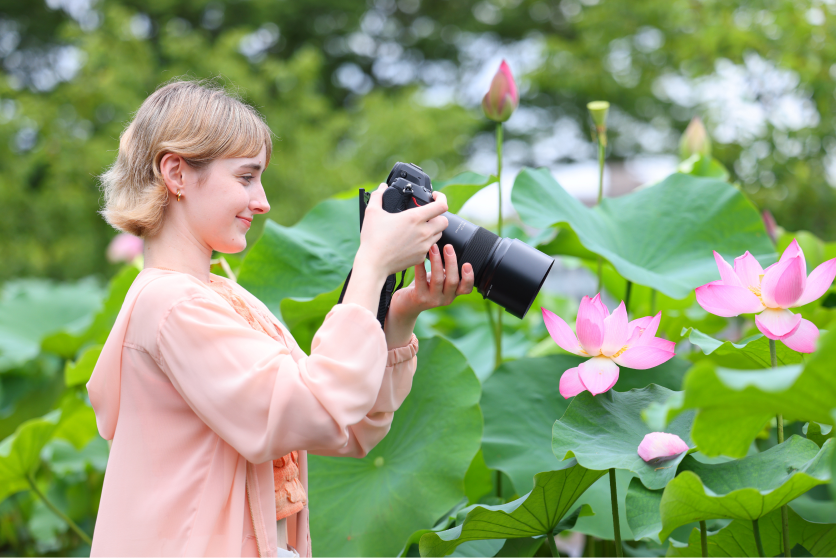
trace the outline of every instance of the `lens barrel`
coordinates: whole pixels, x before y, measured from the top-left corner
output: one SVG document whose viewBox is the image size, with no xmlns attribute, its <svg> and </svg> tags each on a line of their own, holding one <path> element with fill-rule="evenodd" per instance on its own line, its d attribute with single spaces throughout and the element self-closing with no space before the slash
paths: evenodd
<svg viewBox="0 0 836 558">
<path fill-rule="evenodd" d="M 552 258 L 516 239 L 502 238 L 483 228 L 469 222 L 454 214 L 448 212 L 443 215 L 448 219 L 448 226 L 437 243 L 443 258 L 443 247 L 448 244 L 452 245 L 457 257 L 460 278 L 463 263 L 471 263 L 474 272 L 476 288 L 484 297 L 497 303 L 519 319 L 524 317 L 540 290 L 554 262 Z"/>
</svg>

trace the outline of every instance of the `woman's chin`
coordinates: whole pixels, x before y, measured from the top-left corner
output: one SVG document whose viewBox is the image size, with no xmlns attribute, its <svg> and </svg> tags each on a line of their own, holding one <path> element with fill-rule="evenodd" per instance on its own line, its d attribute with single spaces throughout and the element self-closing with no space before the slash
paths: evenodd
<svg viewBox="0 0 836 558">
<path fill-rule="evenodd" d="M 213 246 L 213 250 L 217 252 L 228 254 L 233 254 L 238 253 L 242 251 L 247 247 L 247 243 L 246 238 L 242 236 L 241 239 L 234 241 L 229 241 Z"/>
</svg>

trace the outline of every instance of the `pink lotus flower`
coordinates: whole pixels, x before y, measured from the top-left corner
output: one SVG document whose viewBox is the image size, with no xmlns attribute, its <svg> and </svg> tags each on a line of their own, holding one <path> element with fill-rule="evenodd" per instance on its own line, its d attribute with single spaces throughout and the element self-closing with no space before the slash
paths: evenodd
<svg viewBox="0 0 836 558">
<path fill-rule="evenodd" d="M 619 376 L 619 365 L 636 369 L 647 369 L 660 365 L 674 356 L 674 342 L 655 337 L 661 318 L 661 311 L 656 315 L 637 319 L 629 322 L 624 302 L 611 314 L 598 295 L 593 298 L 584 297 L 581 302 L 576 323 L 577 337 L 566 323 L 558 316 L 542 307 L 544 321 L 553 340 L 563 349 L 574 354 L 593 357 L 576 367 L 565 371 L 560 380 L 559 392 L 567 399 L 587 390 L 594 395 L 606 392 L 614 386 Z"/>
<path fill-rule="evenodd" d="M 511 71 L 507 63 L 503 60 L 497 72 L 493 78 L 490 88 L 484 97 L 482 103 L 482 107 L 485 114 L 488 118 L 497 122 L 504 122 L 508 120 L 519 104 L 519 94 Z"/>
<path fill-rule="evenodd" d="M 656 464 L 673 459 L 690 449 L 688 445 L 677 435 L 663 432 L 654 432 L 645 435 L 637 450 L 638 455 L 647 463 L 652 464 Z"/>
<path fill-rule="evenodd" d="M 791 349 L 803 353 L 814 352 L 819 333 L 818 328 L 814 324 L 789 310 L 809 303 L 821 297 L 830 287 L 836 274 L 836 257 L 820 265 L 807 277 L 805 255 L 794 239 L 776 263 L 764 270 L 755 258 L 748 252 L 734 260 L 734 269 L 715 251 L 714 255 L 722 278 L 695 289 L 697 301 L 703 309 L 718 316 L 730 317 L 751 313 L 756 314 L 755 322 L 759 330 L 769 339 L 780 340 Z"/>
<path fill-rule="evenodd" d="M 107 249 L 107 258 L 111 263 L 122 262 L 132 262 L 135 258 L 143 253 L 143 239 L 127 233 L 120 233 L 111 241 Z"/>
</svg>

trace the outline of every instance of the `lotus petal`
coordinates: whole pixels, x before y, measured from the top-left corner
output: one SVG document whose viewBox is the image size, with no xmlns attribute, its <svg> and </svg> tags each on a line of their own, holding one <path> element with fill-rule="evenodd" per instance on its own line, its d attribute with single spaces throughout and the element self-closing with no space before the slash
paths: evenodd
<svg viewBox="0 0 836 558">
<path fill-rule="evenodd" d="M 802 320 L 802 316 L 785 309 L 780 309 L 768 308 L 756 316 L 756 325 L 761 332 L 768 338 L 774 340 L 778 340 L 795 332 Z"/>
<path fill-rule="evenodd" d="M 815 268 L 808 278 L 804 291 L 801 296 L 793 305 L 795 307 L 807 304 L 823 296 L 830 288 L 836 275 L 836 257 L 823 263 Z"/>
<path fill-rule="evenodd" d="M 735 259 L 734 268 L 735 272 L 746 287 L 760 288 L 761 276 L 764 272 L 762 267 L 755 257 L 747 251 L 744 255 Z"/>
<path fill-rule="evenodd" d="M 646 462 L 651 464 L 655 464 L 667 461 L 675 458 L 679 455 L 689 450 L 689 446 L 677 435 L 663 432 L 653 432 L 645 435 L 637 450 L 638 455 Z"/>
<path fill-rule="evenodd" d="M 757 313 L 765 308 L 759 298 L 745 287 L 724 285 L 720 280 L 696 288 L 696 299 L 700 306 L 708 312 L 723 317 L 732 317 L 747 313 Z"/>
<path fill-rule="evenodd" d="M 606 392 L 617 382 L 619 374 L 619 368 L 610 358 L 604 357 L 594 357 L 578 366 L 578 373 L 580 380 L 588 391 L 594 395 Z"/>
<path fill-rule="evenodd" d="M 675 356 L 674 351 L 650 345 L 641 345 L 639 346 L 631 347 L 618 356 L 613 358 L 614 362 L 619 365 L 639 370 L 652 368 L 661 364 L 669 360 Z"/>
<path fill-rule="evenodd" d="M 600 301 L 600 294 L 593 299 L 585 296 L 581 301 L 576 322 L 577 337 L 584 350 L 590 355 L 594 356 L 599 354 L 604 334 L 604 320 L 609 314 L 604 305 Z"/>
<path fill-rule="evenodd" d="M 770 267 L 765 273 L 761 283 L 761 298 L 765 306 L 769 308 L 787 308 L 795 304 L 800 298 L 806 286 L 806 265 L 803 254 L 789 258 L 783 257 L 778 264 Z"/>
<path fill-rule="evenodd" d="M 579 378 L 579 367 L 575 367 L 566 370 L 562 375 L 560 379 L 559 388 L 560 394 L 567 399 L 587 390 L 586 388 Z"/>
<path fill-rule="evenodd" d="M 793 350 L 800 353 L 811 353 L 815 351 L 818 338 L 820 333 L 817 327 L 811 322 L 803 318 L 800 323 L 793 333 L 781 337 L 781 341 L 788 347 Z"/>
<path fill-rule="evenodd" d="M 628 336 L 628 318 L 626 308 L 623 300 L 620 305 L 616 308 L 611 315 L 604 319 L 604 336 L 601 348 L 601 353 L 605 356 L 611 356 L 623 348 L 627 342 Z"/>
<path fill-rule="evenodd" d="M 574 333 L 565 321 L 555 314 L 545 308 L 541 308 L 545 324 L 550 335 L 557 345 L 569 352 L 575 354 L 580 354 L 580 345 Z"/>
<path fill-rule="evenodd" d="M 735 272 L 734 268 L 729 264 L 725 260 L 718 252 L 714 251 L 713 254 L 719 270 L 723 284 L 730 286 L 737 286 L 741 287 L 745 286 L 738 275 Z"/>
</svg>

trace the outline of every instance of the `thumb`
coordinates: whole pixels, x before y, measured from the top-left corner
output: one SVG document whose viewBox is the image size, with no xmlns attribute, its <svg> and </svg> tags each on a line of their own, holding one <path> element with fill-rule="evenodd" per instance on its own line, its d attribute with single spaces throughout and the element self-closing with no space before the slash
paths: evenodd
<svg viewBox="0 0 836 558">
<path fill-rule="evenodd" d="M 382 208 L 382 197 L 383 193 L 388 187 L 387 183 L 381 183 L 377 189 L 371 193 L 369 202 L 368 207 Z"/>
</svg>

